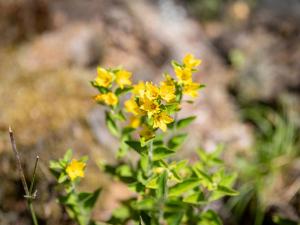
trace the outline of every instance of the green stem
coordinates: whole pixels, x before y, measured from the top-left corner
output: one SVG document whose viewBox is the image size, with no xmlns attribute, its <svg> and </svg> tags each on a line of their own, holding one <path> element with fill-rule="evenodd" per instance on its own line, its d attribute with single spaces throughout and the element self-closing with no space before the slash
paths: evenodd
<svg viewBox="0 0 300 225">
<path fill-rule="evenodd" d="M 34 225 L 38 225 L 38 223 L 35 212 L 32 202 L 32 199 L 29 199 L 27 200 L 29 209 L 30 209 L 31 215 L 33 222 Z"/>
<path fill-rule="evenodd" d="M 149 162 L 148 171 L 148 176 L 150 177 L 152 173 L 151 169 L 152 170 L 153 154 L 153 140 L 151 140 L 149 144 L 148 158 Z"/>
</svg>

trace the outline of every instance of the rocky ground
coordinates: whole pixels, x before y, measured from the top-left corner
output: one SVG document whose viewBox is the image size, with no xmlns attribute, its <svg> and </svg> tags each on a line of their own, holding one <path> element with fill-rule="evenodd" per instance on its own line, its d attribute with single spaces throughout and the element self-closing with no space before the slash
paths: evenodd
<svg viewBox="0 0 300 225">
<path fill-rule="evenodd" d="M 53 199 L 52 177 L 47 170 L 47 160 L 59 158 L 69 146 L 75 150 L 76 155 L 88 154 L 91 159 L 82 189 L 104 186 L 111 197 L 103 198 L 94 216 L 101 218 L 107 217 L 118 200 L 131 194 L 119 183 L 111 184 L 105 176 L 98 174 L 97 159 L 113 160 L 113 139 L 106 133 L 101 110 L 91 99 L 94 93 L 88 82 L 95 76 L 95 68 L 99 64 L 107 67 L 121 65 L 134 72 L 135 80 L 146 79 L 158 82 L 161 72 L 172 69 L 169 63 L 171 59 L 181 59 L 186 52 L 191 52 L 203 59 L 203 65 L 196 79 L 207 86 L 194 106 L 187 105 L 181 116 L 194 114 L 198 116 L 191 130 L 190 138 L 183 154 L 191 155 L 194 148 L 198 146 L 211 150 L 219 143 L 224 143 L 227 149 L 224 156 L 228 163 L 233 162 L 233 156 L 247 150 L 253 142 L 253 130 L 251 126 L 242 122 L 240 118 L 238 102 L 240 98 L 250 101 L 260 101 L 270 103 L 283 102 L 295 119 L 295 123 L 299 123 L 299 93 L 300 77 L 298 60 L 300 56 L 299 31 L 299 24 L 295 23 L 298 13 L 289 13 L 290 19 L 281 23 L 280 11 L 267 1 L 263 1 L 261 8 L 241 17 L 233 12 L 229 15 L 230 24 L 215 22 L 200 24 L 189 16 L 184 7 L 171 1 L 112 1 L 96 0 L 88 1 L 72 0 L 58 1 L 34 0 L 31 6 L 26 0 L 8 2 L 0 0 L 0 30 L 6 33 L 1 39 L 0 64 L 0 177 L 3 182 L 0 187 L 0 224 L 30 224 L 26 210 L 26 206 L 22 198 L 8 138 L 7 130 L 9 125 L 13 127 L 28 175 L 32 169 L 32 162 L 36 153 L 41 156 L 41 164 L 38 179 L 39 198 L 38 205 L 38 216 L 48 225 L 67 221 Z"/>
</svg>

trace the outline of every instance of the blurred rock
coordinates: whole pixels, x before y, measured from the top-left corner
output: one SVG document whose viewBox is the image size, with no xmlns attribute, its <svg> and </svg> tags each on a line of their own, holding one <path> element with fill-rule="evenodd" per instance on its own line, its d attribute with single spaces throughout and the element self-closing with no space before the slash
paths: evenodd
<svg viewBox="0 0 300 225">
<path fill-rule="evenodd" d="M 103 39 L 101 33 L 101 26 L 98 24 L 84 24 L 76 23 L 65 27 L 62 29 L 45 33 L 34 39 L 34 41 L 24 45 L 19 54 L 19 62 L 20 66 L 29 71 L 48 70 L 53 70 L 68 65 L 72 65 L 83 67 L 94 65 L 99 62 L 102 52 L 102 45 Z"/>
<path fill-rule="evenodd" d="M 4 0 L 0 0 L 0 30 L 1 34 L 0 41 L 0 45 L 10 44 L 14 42 L 19 41 L 26 39 L 51 28 L 52 25 L 48 2 L 47 0 L 12 0 L 8 1 Z"/>
</svg>

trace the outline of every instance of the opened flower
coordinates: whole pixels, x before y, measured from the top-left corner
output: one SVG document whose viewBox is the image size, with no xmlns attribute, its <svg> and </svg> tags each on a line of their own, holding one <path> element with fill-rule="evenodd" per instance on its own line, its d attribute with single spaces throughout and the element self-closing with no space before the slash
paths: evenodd
<svg viewBox="0 0 300 225">
<path fill-rule="evenodd" d="M 73 181 L 74 180 L 78 177 L 84 177 L 84 169 L 86 165 L 86 164 L 75 159 L 74 158 L 68 166 L 67 165 L 66 172 L 71 180 Z"/>
<path fill-rule="evenodd" d="M 165 112 L 160 112 L 162 113 L 156 114 L 153 116 L 153 128 L 160 128 L 164 133 L 167 129 L 167 124 L 172 123 L 174 119 Z"/>
<path fill-rule="evenodd" d="M 105 87 L 109 87 L 109 86 L 111 83 L 113 79 L 113 74 L 105 69 L 100 67 L 98 67 L 97 70 L 97 76 L 94 81 L 94 83 L 98 86 Z"/>
<path fill-rule="evenodd" d="M 140 112 L 139 106 L 138 105 L 133 97 L 129 99 L 130 100 L 125 101 L 124 106 L 125 104 L 125 109 L 129 112 L 135 115 L 138 115 Z"/>
<path fill-rule="evenodd" d="M 129 122 L 129 126 L 133 128 L 137 128 L 140 126 L 141 120 L 140 122 L 140 117 L 136 116 L 131 116 Z"/>
<path fill-rule="evenodd" d="M 175 73 L 178 79 L 179 83 L 187 83 L 192 82 L 192 72 L 191 68 L 187 67 L 183 67 L 177 66 L 173 69 L 175 69 Z"/>
<path fill-rule="evenodd" d="M 189 54 L 188 54 L 184 57 L 183 61 L 184 65 L 189 68 L 193 68 L 198 66 L 200 65 L 202 61 L 199 59 L 197 59 L 193 56 L 195 55 Z"/>
<path fill-rule="evenodd" d="M 160 106 L 157 101 L 153 101 L 148 98 L 149 97 L 145 97 L 141 99 L 141 104 L 140 108 L 145 111 L 147 112 L 148 117 L 150 117 L 154 114 L 159 112 L 160 110 Z"/>
<path fill-rule="evenodd" d="M 103 94 L 99 94 L 94 97 L 94 99 L 98 102 L 103 102 L 107 105 L 114 106 L 118 103 L 118 98 L 114 93 L 110 92 Z"/>
<path fill-rule="evenodd" d="M 141 81 L 139 83 L 133 86 L 133 88 L 132 93 L 136 95 L 137 96 L 144 96 L 145 90 L 145 83 Z"/>
<path fill-rule="evenodd" d="M 145 89 L 145 95 L 151 100 L 157 99 L 159 96 L 159 88 L 152 84 L 154 83 L 150 82 L 146 82 Z"/>
<path fill-rule="evenodd" d="M 184 94 L 188 95 L 192 97 L 196 97 L 198 96 L 198 92 L 200 85 L 198 83 L 192 82 L 190 83 L 188 83 L 184 85 L 183 90 L 183 94 Z"/>
<path fill-rule="evenodd" d="M 131 85 L 131 81 L 130 79 L 132 75 L 132 73 L 125 70 L 119 70 L 116 74 L 116 81 L 120 88 L 122 89 L 127 85 Z"/>
<path fill-rule="evenodd" d="M 166 81 L 160 83 L 160 86 L 159 93 L 162 99 L 166 101 L 166 102 L 170 102 L 176 98 L 176 97 L 175 93 L 176 89 L 174 82 L 170 76 L 169 75 L 166 77 Z"/>
</svg>

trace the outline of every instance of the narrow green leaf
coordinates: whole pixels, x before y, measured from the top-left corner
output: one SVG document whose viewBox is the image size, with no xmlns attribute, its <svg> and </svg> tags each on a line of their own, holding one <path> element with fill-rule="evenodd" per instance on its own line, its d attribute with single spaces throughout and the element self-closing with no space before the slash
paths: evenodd
<svg viewBox="0 0 300 225">
<path fill-rule="evenodd" d="M 183 199 L 183 202 L 194 204 L 205 204 L 208 202 L 205 199 L 204 194 L 201 192 L 197 192 L 195 193 L 194 193 L 188 196 Z"/>
<path fill-rule="evenodd" d="M 155 203 L 155 199 L 151 197 L 146 197 L 148 198 L 145 198 L 137 202 L 132 203 L 133 208 L 134 208 L 138 210 L 153 210 L 154 208 Z"/>
<path fill-rule="evenodd" d="M 217 190 L 220 192 L 222 192 L 227 195 L 233 196 L 238 195 L 239 192 L 238 192 L 233 189 L 232 188 L 220 185 L 219 184 Z"/>
<path fill-rule="evenodd" d="M 72 149 L 69 148 L 64 155 L 63 160 L 63 161 L 68 162 L 72 159 L 73 152 Z"/>
<path fill-rule="evenodd" d="M 170 188 L 169 192 L 169 196 L 179 196 L 184 193 L 198 186 L 200 183 L 199 179 L 190 178 L 182 182 L 177 184 L 174 186 Z"/>
<path fill-rule="evenodd" d="M 167 171 L 165 171 L 161 174 L 160 175 L 158 179 L 158 186 L 157 193 L 156 191 L 157 197 L 158 199 L 165 198 L 167 195 Z"/>
<path fill-rule="evenodd" d="M 123 94 L 127 93 L 134 88 L 131 87 L 126 87 L 122 89 L 121 88 L 117 88 L 115 92 L 116 95 L 119 96 Z"/>
<path fill-rule="evenodd" d="M 83 204 L 84 209 L 88 211 L 91 211 L 93 208 L 98 198 L 101 191 L 100 187 L 99 189 L 98 189 L 91 193 L 81 192 L 78 197 L 80 202 L 84 203 Z"/>
<path fill-rule="evenodd" d="M 58 179 L 58 183 L 61 183 L 65 182 L 68 178 L 68 177 L 65 173 L 61 173 Z"/>
<path fill-rule="evenodd" d="M 183 118 L 185 119 L 180 119 L 177 123 L 177 127 L 178 129 L 183 128 L 187 126 L 193 122 L 196 118 L 196 116 L 190 116 L 192 117 Z"/>
<path fill-rule="evenodd" d="M 140 154 L 144 153 L 147 149 L 147 147 L 146 146 L 142 147 L 140 142 L 138 141 L 125 141 L 126 144 L 134 150 Z"/>
<path fill-rule="evenodd" d="M 169 140 L 167 145 L 168 145 L 169 148 L 174 149 L 175 149 L 181 146 L 185 140 L 187 136 L 187 134 L 180 134 L 178 135 L 177 135 L 173 137 Z"/>
<path fill-rule="evenodd" d="M 221 220 L 216 213 L 212 210 L 208 210 L 202 213 L 200 218 L 201 218 L 199 223 L 197 224 L 202 225 L 222 225 L 222 221 Z"/>
<path fill-rule="evenodd" d="M 174 154 L 175 154 L 175 152 L 167 148 L 163 147 L 157 147 L 159 148 L 155 148 L 153 151 L 153 160 L 155 161 L 163 159 L 168 157 Z"/>
<path fill-rule="evenodd" d="M 119 132 L 117 126 L 115 122 L 111 117 L 110 113 L 106 112 L 106 116 L 105 121 L 106 119 L 106 124 L 108 128 L 112 135 L 117 136 L 119 135 Z"/>
</svg>

